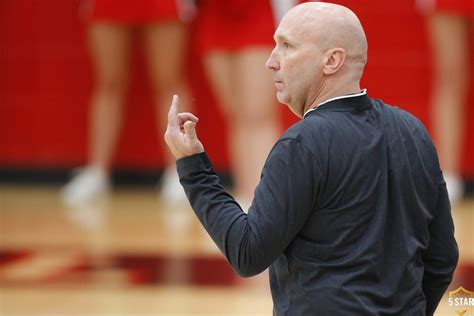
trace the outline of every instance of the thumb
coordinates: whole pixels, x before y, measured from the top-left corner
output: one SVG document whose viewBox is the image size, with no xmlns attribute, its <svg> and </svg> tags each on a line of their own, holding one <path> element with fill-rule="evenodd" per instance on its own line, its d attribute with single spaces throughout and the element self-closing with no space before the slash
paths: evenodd
<svg viewBox="0 0 474 316">
<path fill-rule="evenodd" d="M 191 141 L 193 141 L 197 140 L 196 129 L 195 130 L 196 123 L 195 123 L 191 121 L 188 121 L 184 123 L 184 128 L 186 137 Z"/>
</svg>

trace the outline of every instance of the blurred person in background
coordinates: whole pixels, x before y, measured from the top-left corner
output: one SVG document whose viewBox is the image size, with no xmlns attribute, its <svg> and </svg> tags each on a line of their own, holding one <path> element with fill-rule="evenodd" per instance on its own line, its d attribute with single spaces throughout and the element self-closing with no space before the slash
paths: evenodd
<svg viewBox="0 0 474 316">
<path fill-rule="evenodd" d="M 474 0 L 418 0 L 417 4 L 421 12 L 428 16 L 428 28 L 431 44 L 433 64 L 432 111 L 434 138 L 439 154 L 441 164 L 443 168 L 449 194 L 452 201 L 456 201 L 462 197 L 464 189 L 460 171 L 460 166 L 464 136 L 465 118 L 465 107 L 467 102 L 469 87 L 472 86 L 473 74 L 471 73 L 473 58 L 472 44 L 474 43 Z"/>
<path fill-rule="evenodd" d="M 297 0 L 263 0 L 259 1 L 247 0 L 200 0 L 197 21 L 196 20 L 198 50 L 203 57 L 206 74 L 215 93 L 218 103 L 226 116 L 229 129 L 229 139 L 232 175 L 233 175 L 235 196 L 246 209 L 250 205 L 255 187 L 259 180 L 259 174 L 266 158 L 280 131 L 278 112 L 274 95 L 271 75 L 263 66 L 273 47 L 273 34 L 276 23 L 286 11 L 296 4 Z"/>
<path fill-rule="evenodd" d="M 170 95 L 178 92 L 183 93 L 185 106 L 188 102 L 184 79 L 184 59 L 188 41 L 187 36 L 188 23 L 193 15 L 193 6 L 189 0 L 141 0 L 137 1 L 121 0 L 84 0 L 81 4 L 81 13 L 88 23 L 89 48 L 95 72 L 95 85 L 92 97 L 89 124 L 88 160 L 86 166 L 80 170 L 63 189 L 63 198 L 68 204 L 87 203 L 110 189 L 110 171 L 112 158 L 122 124 L 125 101 L 130 72 L 129 68 L 133 36 L 137 30 L 142 38 L 157 109 L 159 133 L 166 125 L 166 113 Z M 168 166 L 163 177 L 161 193 L 166 200 L 178 200 L 185 199 L 184 193 L 179 184 L 176 174 L 174 160 L 168 157 Z"/>
</svg>

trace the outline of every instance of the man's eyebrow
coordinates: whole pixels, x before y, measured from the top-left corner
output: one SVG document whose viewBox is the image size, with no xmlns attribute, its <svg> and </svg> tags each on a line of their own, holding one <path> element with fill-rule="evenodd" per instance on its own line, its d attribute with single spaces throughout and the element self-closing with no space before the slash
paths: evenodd
<svg viewBox="0 0 474 316">
<path fill-rule="evenodd" d="M 286 42 L 290 40 L 285 36 L 280 34 L 275 34 L 274 37 L 275 42 L 281 41 L 279 42 Z"/>
</svg>

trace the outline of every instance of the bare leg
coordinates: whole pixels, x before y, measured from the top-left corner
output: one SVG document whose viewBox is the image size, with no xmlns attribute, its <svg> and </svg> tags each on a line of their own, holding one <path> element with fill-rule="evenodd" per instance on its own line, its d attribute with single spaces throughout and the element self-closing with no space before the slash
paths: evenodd
<svg viewBox="0 0 474 316">
<path fill-rule="evenodd" d="M 187 27 L 184 23 L 177 21 L 149 25 L 143 29 L 143 33 L 147 58 L 149 67 L 149 73 L 152 81 L 157 111 L 157 123 L 159 139 L 161 139 L 167 124 L 167 114 L 170 102 L 173 94 L 178 94 L 182 105 L 181 110 L 185 111 L 189 110 L 189 100 L 188 93 L 184 79 L 184 63 L 187 41 Z M 161 197 L 165 199 L 165 202 L 171 205 L 186 201 L 186 197 L 182 188 L 179 182 L 173 157 L 169 151 L 167 157 L 167 167 L 161 181 Z"/>
<path fill-rule="evenodd" d="M 90 48 L 91 54 L 94 64 L 96 77 L 95 90 L 92 99 L 92 104 L 90 120 L 89 143 L 90 148 L 89 157 L 89 164 L 94 167 L 106 170 L 110 167 L 110 163 L 111 159 L 120 129 L 122 120 L 122 111 L 128 80 L 131 31 L 126 27 L 108 24 L 95 23 L 91 26 L 89 32 Z"/>
<path fill-rule="evenodd" d="M 108 191 L 109 187 L 108 174 L 112 155 L 122 121 L 122 110 L 128 75 L 128 62 L 130 46 L 130 31 L 125 27 L 110 24 L 96 23 L 89 27 L 89 36 L 91 56 L 94 64 L 96 79 L 95 88 L 92 98 L 89 126 L 89 157 L 88 166 L 79 173 L 63 188 L 62 193 L 63 200 L 69 205 L 78 205 L 91 202 Z"/>
<path fill-rule="evenodd" d="M 437 145 L 442 166 L 446 172 L 459 173 L 460 152 L 463 138 L 462 133 L 464 126 L 463 108 L 465 104 L 467 96 L 469 68 L 468 25 L 466 20 L 459 17 L 437 14 L 430 18 L 430 26 L 433 49 L 434 71 L 433 102 L 434 135 Z"/>
<path fill-rule="evenodd" d="M 461 17 L 439 14 L 435 14 L 429 19 L 434 65 L 434 80 L 432 100 L 433 104 L 433 119 L 434 135 L 438 150 L 441 164 L 443 169 L 449 195 L 452 203 L 463 196 L 463 187 L 460 175 L 460 165 L 461 145 L 463 141 L 464 120 L 463 111 L 467 96 L 469 69 L 469 59 L 468 20 Z"/>
<path fill-rule="evenodd" d="M 161 139 L 167 124 L 167 114 L 169 106 L 173 94 L 179 94 L 182 106 L 180 110 L 189 111 L 189 99 L 184 78 L 184 63 L 187 41 L 187 32 L 186 25 L 178 21 L 171 22 L 156 24 L 145 27 L 143 34 L 145 41 L 146 52 L 149 68 L 149 73 L 152 81 L 157 109 L 157 123 L 160 139 Z M 167 159 L 169 164 L 172 164 L 173 159 L 170 154 Z"/>
<path fill-rule="evenodd" d="M 271 74 L 264 69 L 265 62 L 271 52 L 270 48 L 251 48 L 232 54 L 217 52 L 209 54 L 206 58 L 206 67 L 212 83 L 215 88 L 220 102 L 229 116 L 232 169 L 235 182 L 235 195 L 244 200 L 251 201 L 255 187 L 258 183 L 263 165 L 271 147 L 277 139 L 279 132 L 276 101 L 274 95 L 274 89 Z"/>
</svg>

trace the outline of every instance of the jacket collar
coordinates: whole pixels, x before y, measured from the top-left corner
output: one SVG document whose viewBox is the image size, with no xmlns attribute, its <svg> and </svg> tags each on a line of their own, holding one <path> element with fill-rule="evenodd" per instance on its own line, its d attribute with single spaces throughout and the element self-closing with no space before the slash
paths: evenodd
<svg viewBox="0 0 474 316">
<path fill-rule="evenodd" d="M 367 95 L 367 90 L 363 89 L 360 93 L 341 96 L 335 97 L 318 104 L 318 106 L 309 110 L 305 112 L 304 117 L 305 119 L 311 112 L 323 110 L 344 111 L 353 111 L 358 112 L 366 110 L 372 107 L 370 99 Z"/>
</svg>

